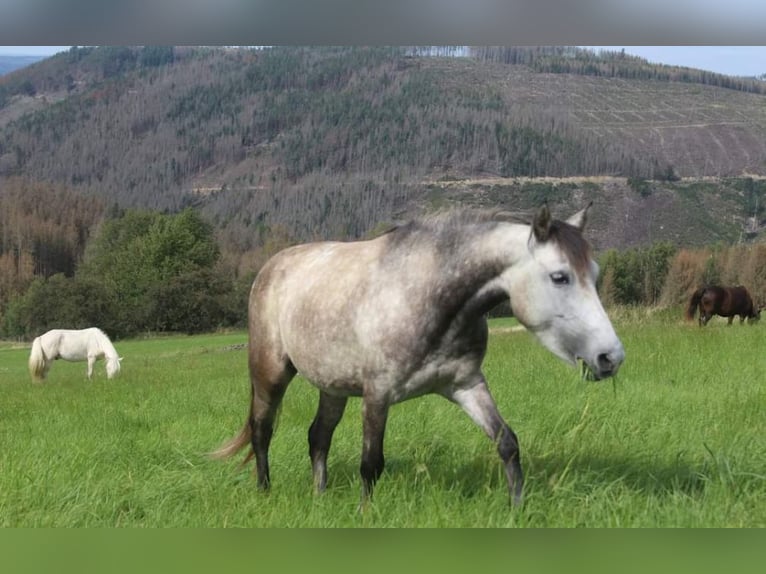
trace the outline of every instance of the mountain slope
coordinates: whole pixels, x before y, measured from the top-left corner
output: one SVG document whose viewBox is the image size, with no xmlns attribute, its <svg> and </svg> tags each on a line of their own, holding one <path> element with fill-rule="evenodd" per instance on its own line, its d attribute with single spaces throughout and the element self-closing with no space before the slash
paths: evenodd
<svg viewBox="0 0 766 574">
<path fill-rule="evenodd" d="M 153 47 L 76 48 L 0 78 L 0 175 L 63 183 L 114 204 L 174 211 L 188 205 L 198 205 L 217 226 L 230 249 L 241 252 L 261 245 L 277 230 L 293 239 L 360 237 L 381 223 L 453 202 L 503 206 L 530 208 L 543 197 L 568 209 L 587 197 L 603 206 L 595 221 L 599 246 L 626 246 L 664 238 L 685 244 L 737 239 L 761 210 L 751 204 L 763 192 L 759 177 L 766 174 L 766 97 L 759 83 L 739 83 L 693 71 L 652 67 L 639 59 L 597 58 L 588 52 L 556 49 L 475 49 L 468 58 L 418 56 L 419 51 L 391 48 L 278 48 L 267 50 Z M 680 209 L 708 214 L 684 227 L 676 220 Z M 524 178 L 561 177 L 557 182 L 538 181 L 532 189 Z"/>
</svg>

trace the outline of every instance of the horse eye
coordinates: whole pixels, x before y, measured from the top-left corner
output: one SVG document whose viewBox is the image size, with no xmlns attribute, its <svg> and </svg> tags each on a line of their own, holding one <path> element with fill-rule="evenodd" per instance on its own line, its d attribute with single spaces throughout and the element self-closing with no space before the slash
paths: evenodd
<svg viewBox="0 0 766 574">
<path fill-rule="evenodd" d="M 550 278 L 555 285 L 568 285 L 570 282 L 570 277 L 568 273 L 562 272 L 555 272 L 550 274 Z"/>
</svg>

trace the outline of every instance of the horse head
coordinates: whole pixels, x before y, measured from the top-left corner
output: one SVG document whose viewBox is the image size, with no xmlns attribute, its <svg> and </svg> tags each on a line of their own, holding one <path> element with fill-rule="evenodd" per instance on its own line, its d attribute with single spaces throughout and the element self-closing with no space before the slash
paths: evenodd
<svg viewBox="0 0 766 574">
<path fill-rule="evenodd" d="M 528 256 L 520 265 L 509 270 L 509 294 L 514 313 L 521 323 L 534 333 L 545 347 L 565 361 L 574 365 L 580 358 L 595 379 L 602 379 L 616 374 L 625 356 L 624 350 L 602 305 L 596 290 L 598 266 L 591 256 L 590 249 L 582 234 L 590 205 L 565 221 L 553 220 L 546 203 L 538 211 L 532 224 L 528 244 Z"/>
<path fill-rule="evenodd" d="M 118 356 L 111 356 L 106 358 L 106 364 L 107 378 L 111 379 L 119 373 L 121 369 L 121 365 L 120 364 L 123 358 Z"/>
</svg>

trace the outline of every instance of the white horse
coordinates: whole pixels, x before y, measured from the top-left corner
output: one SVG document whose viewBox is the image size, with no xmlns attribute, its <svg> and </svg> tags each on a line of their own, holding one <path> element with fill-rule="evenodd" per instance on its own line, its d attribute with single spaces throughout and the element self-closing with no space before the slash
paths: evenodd
<svg viewBox="0 0 766 574">
<path fill-rule="evenodd" d="M 29 359 L 29 371 L 34 380 L 45 379 L 53 360 L 62 359 L 69 361 L 88 361 L 87 376 L 90 381 L 92 377 L 93 367 L 97 359 L 105 358 L 107 377 L 111 379 L 120 372 L 120 364 L 121 360 L 109 338 L 98 328 L 93 327 L 79 330 L 53 329 L 34 339 Z"/>
</svg>

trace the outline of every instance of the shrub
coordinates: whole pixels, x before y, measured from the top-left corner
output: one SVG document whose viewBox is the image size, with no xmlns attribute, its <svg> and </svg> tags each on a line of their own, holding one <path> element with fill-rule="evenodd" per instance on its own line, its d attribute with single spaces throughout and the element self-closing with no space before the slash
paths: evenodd
<svg viewBox="0 0 766 574">
<path fill-rule="evenodd" d="M 599 286 L 603 302 L 608 305 L 617 304 L 625 305 L 640 304 L 654 305 L 659 301 L 670 263 L 675 250 L 671 243 L 659 242 L 647 248 L 637 248 L 624 251 L 609 250 L 600 259 L 601 275 Z"/>
</svg>

